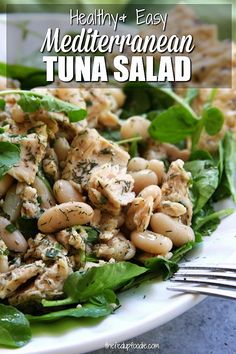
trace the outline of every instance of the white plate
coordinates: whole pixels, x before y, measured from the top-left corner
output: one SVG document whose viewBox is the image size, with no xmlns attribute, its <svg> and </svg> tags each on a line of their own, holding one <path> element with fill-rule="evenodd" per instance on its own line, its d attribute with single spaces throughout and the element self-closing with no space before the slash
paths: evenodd
<svg viewBox="0 0 236 354">
<path fill-rule="evenodd" d="M 181 314 L 198 303 L 204 298 L 203 296 L 187 294 L 179 294 L 167 290 L 166 287 L 171 283 L 168 281 L 164 282 L 152 281 L 136 289 L 132 289 L 119 296 L 120 300 L 122 306 L 113 314 L 102 320 L 61 320 L 60 324 L 54 323 L 47 323 L 33 329 L 33 338 L 28 345 L 20 349 L 14 350 L 15 354 L 76 354 L 90 351 L 104 347 L 105 343 L 112 343 L 125 340 L 141 334 L 167 322 Z M 211 263 L 230 262 L 230 259 L 235 259 L 236 253 L 236 222 L 235 213 L 223 220 L 216 231 L 209 237 L 205 237 L 203 243 L 196 249 L 187 255 L 187 260 L 197 263 Z M 8 354 L 14 351 L 6 349 L 1 349 L 1 354 Z"/>
<path fill-rule="evenodd" d="M 133 289 L 119 296 L 120 300 L 122 306 L 113 314 L 102 320 L 63 320 L 57 323 L 46 323 L 43 325 L 33 327 L 33 338 L 28 345 L 20 349 L 14 350 L 0 348 L 1 354 L 70 354 L 76 354 L 90 351 L 104 347 L 105 343 L 112 343 L 125 340 L 141 334 L 167 322 L 181 314 L 198 303 L 204 298 L 203 296 L 187 294 L 178 294 L 165 289 L 169 285 L 169 281 L 165 282 L 152 281 L 136 289 Z M 230 262 L 236 254 L 236 221 L 235 214 L 224 219 L 214 234 L 210 237 L 205 237 L 204 242 L 196 249 L 187 255 L 187 259 L 197 263 L 211 263 Z M 0 53 L 1 59 L 4 59 L 4 41 L 2 41 Z M 4 18 L 0 16 L 0 33 L 4 33 L 3 22 Z M 38 22 L 34 20 L 33 25 L 34 29 L 38 30 Z M 224 207 L 233 206 L 220 203 L 219 208 Z M 29 36 L 28 41 L 34 41 Z M 27 48 L 33 48 L 27 44 Z M 21 52 L 26 53 L 22 49 Z M 18 51 L 17 47 L 14 48 Z"/>
</svg>

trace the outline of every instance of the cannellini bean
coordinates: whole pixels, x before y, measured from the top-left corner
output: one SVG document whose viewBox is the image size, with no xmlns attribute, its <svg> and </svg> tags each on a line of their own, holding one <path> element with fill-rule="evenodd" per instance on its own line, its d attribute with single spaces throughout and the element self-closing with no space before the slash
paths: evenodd
<svg viewBox="0 0 236 354">
<path fill-rule="evenodd" d="M 117 127 L 119 124 L 119 120 L 118 116 L 114 113 L 110 111 L 103 111 L 99 116 L 99 123 L 107 127 Z"/>
<path fill-rule="evenodd" d="M 15 104 L 12 108 L 12 116 L 13 120 L 17 123 L 23 123 L 25 118 L 24 117 L 24 113 L 20 106 L 17 104 Z"/>
<path fill-rule="evenodd" d="M 158 184 L 161 185 L 164 179 L 165 175 L 165 167 L 164 162 L 159 160 L 153 159 L 149 161 L 148 162 L 147 168 L 151 170 L 156 173 L 158 180 Z"/>
<path fill-rule="evenodd" d="M 78 106 L 83 109 L 86 109 L 86 104 L 80 90 L 79 90 L 75 88 L 67 88 L 59 87 L 59 88 L 55 90 L 55 92 L 56 96 L 60 99 L 68 102 Z M 49 92 L 51 90 L 50 88 Z"/>
<path fill-rule="evenodd" d="M 162 212 L 173 217 L 178 217 L 185 214 L 187 210 L 186 211 L 186 207 L 182 204 L 177 202 L 167 201 L 162 201 L 160 208 Z"/>
<path fill-rule="evenodd" d="M 14 178 L 7 174 L 5 174 L 0 180 L 0 198 L 2 198 L 6 193 L 10 187 L 14 182 Z"/>
<path fill-rule="evenodd" d="M 25 252 L 28 246 L 26 241 L 24 237 L 19 230 L 16 230 L 12 232 L 7 231 L 6 227 L 11 224 L 6 218 L 2 217 L 0 217 L 0 234 L 2 239 L 5 243 L 8 249 L 12 251 L 19 252 Z"/>
<path fill-rule="evenodd" d="M 56 139 L 54 146 L 54 150 L 56 154 L 59 161 L 65 161 L 67 157 L 68 153 L 70 149 L 70 146 L 66 138 L 62 137 L 60 137 Z"/>
<path fill-rule="evenodd" d="M 127 139 L 137 136 L 143 137 L 141 138 L 146 139 L 149 137 L 148 128 L 150 124 L 150 121 L 140 116 L 132 116 L 124 122 L 122 126 L 120 132 L 123 139 Z"/>
<path fill-rule="evenodd" d="M 156 185 L 158 181 L 157 178 L 156 174 L 152 171 L 148 169 L 144 169 L 136 172 L 132 172 L 130 173 L 134 179 L 134 187 L 133 189 L 136 194 L 137 194 L 141 191 L 146 187 L 150 185 Z"/>
<path fill-rule="evenodd" d="M 190 155 L 190 150 L 186 149 L 181 150 L 176 146 L 171 144 L 165 143 L 164 142 L 163 146 L 165 149 L 166 153 L 169 158 L 169 160 L 174 161 L 178 159 L 180 159 L 184 161 L 187 161 Z"/>
<path fill-rule="evenodd" d="M 153 254 L 159 254 L 163 255 L 168 253 L 171 249 L 173 245 L 171 240 L 168 238 L 164 236 L 157 233 L 152 232 L 152 231 L 147 230 L 143 232 L 132 231 L 131 236 L 131 240 L 134 245 L 138 248 L 146 252 Z"/>
<path fill-rule="evenodd" d="M 93 210 L 88 204 L 81 202 L 67 202 L 53 207 L 45 211 L 40 217 L 38 221 L 38 227 L 41 232 L 46 233 L 52 233 L 76 225 L 83 225 L 88 223 L 92 220 L 93 216 Z"/>
<path fill-rule="evenodd" d="M 152 197 L 153 199 L 153 209 L 155 210 L 159 205 L 161 201 L 162 194 L 161 193 L 161 189 L 156 185 L 151 185 L 149 186 L 144 188 L 139 194 L 139 196 L 145 199 L 149 198 L 147 197 Z"/>
<path fill-rule="evenodd" d="M 41 198 L 40 205 L 43 209 L 48 209 L 55 205 L 56 205 L 56 203 L 54 198 L 50 190 L 43 180 L 37 176 L 36 175 L 35 180 L 33 186 L 37 191 L 38 196 Z"/>
<path fill-rule="evenodd" d="M 149 161 L 143 158 L 139 157 L 135 157 L 130 160 L 128 164 L 128 171 L 135 172 L 135 171 L 139 171 L 144 169 L 148 169 L 153 171 L 157 176 L 158 180 L 158 184 L 161 185 L 164 179 L 165 175 L 165 166 L 163 161 L 155 159 L 149 160 Z"/>
<path fill-rule="evenodd" d="M 8 261 L 8 256 L 4 255 L 0 255 L 0 273 L 5 273 L 7 272 L 9 268 Z"/>
<path fill-rule="evenodd" d="M 116 102 L 118 107 L 124 106 L 123 105 L 125 101 L 125 95 L 121 89 L 119 88 L 110 88 L 109 93 L 112 95 Z"/>
<path fill-rule="evenodd" d="M 22 203 L 22 201 L 19 194 L 17 194 L 17 185 L 15 184 L 9 189 L 5 197 L 5 199 L 2 207 L 4 212 L 10 217 L 10 221 L 13 222 L 17 219 L 20 214 Z"/>
<path fill-rule="evenodd" d="M 60 180 L 56 181 L 53 187 L 53 190 L 55 197 L 58 202 L 58 203 L 75 202 L 81 202 L 83 201 L 83 197 L 82 195 L 69 181 L 65 180 Z"/>
<path fill-rule="evenodd" d="M 189 241 L 193 241 L 195 238 L 192 228 L 181 223 L 169 216 L 163 213 L 156 213 L 152 216 L 151 221 L 151 227 L 154 232 L 160 233 L 166 236 L 171 239 L 174 245 L 178 247 L 183 245 Z"/>
<path fill-rule="evenodd" d="M 127 167 L 128 169 L 128 171 L 133 171 L 131 172 L 138 171 L 139 171 L 147 168 L 148 166 L 148 161 L 143 158 L 139 157 L 134 157 L 136 158 L 132 158 L 129 162 Z"/>
</svg>

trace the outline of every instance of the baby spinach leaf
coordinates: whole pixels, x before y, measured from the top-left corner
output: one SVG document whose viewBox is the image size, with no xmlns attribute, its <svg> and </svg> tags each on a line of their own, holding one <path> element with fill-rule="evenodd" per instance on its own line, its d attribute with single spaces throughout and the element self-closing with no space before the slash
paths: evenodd
<svg viewBox="0 0 236 354">
<path fill-rule="evenodd" d="M 191 136 L 197 127 L 199 120 L 197 116 L 188 103 L 197 95 L 197 91 L 189 91 L 186 99 L 179 96 L 170 88 L 164 88 L 159 85 L 144 83 L 127 83 L 124 88 L 127 97 L 121 117 L 122 118 L 127 118 L 133 115 L 147 113 L 147 119 L 151 120 L 151 124 L 149 128 L 149 133 L 152 138 L 164 142 L 177 143 L 188 136 Z"/>
<path fill-rule="evenodd" d="M 66 281 L 64 289 L 65 293 L 71 297 L 80 301 L 85 301 L 91 297 L 99 294 L 103 292 L 107 289 L 111 289 L 114 290 L 130 279 L 148 271 L 144 268 L 128 262 L 120 262 L 118 263 L 110 264 L 106 264 L 100 267 L 94 267 L 85 272 L 75 272 L 70 275 Z"/>
<path fill-rule="evenodd" d="M 211 107 L 211 104 L 209 100 L 206 105 L 205 103 L 204 109 L 202 113 L 202 117 L 198 120 L 198 122 L 192 135 L 192 151 L 194 151 L 197 147 L 199 140 L 203 130 L 205 129 L 208 135 L 214 135 L 218 133 L 221 129 L 223 125 L 224 119 L 224 117 L 222 113 L 219 109 L 215 107 Z"/>
<path fill-rule="evenodd" d="M 229 132 L 227 132 L 219 148 L 219 161 L 221 174 L 222 176 L 218 187 L 213 197 L 215 201 L 222 199 L 226 197 L 232 196 L 235 203 L 236 201 L 236 194 L 234 177 L 235 157 L 235 143 L 232 134 Z"/>
<path fill-rule="evenodd" d="M 100 233 L 100 230 L 98 228 L 87 226 L 85 226 L 83 227 L 87 234 L 87 237 L 86 242 L 87 242 L 92 244 L 98 242 Z"/>
<path fill-rule="evenodd" d="M 188 115 L 192 117 L 192 118 L 197 120 L 198 118 L 198 116 L 196 114 L 185 99 L 175 93 L 172 89 L 168 88 L 160 88 L 162 87 L 158 88 L 159 92 L 160 92 L 173 100 L 175 103 L 180 105 L 183 109 L 184 110 L 188 112 Z"/>
<path fill-rule="evenodd" d="M 191 250 L 197 243 L 193 241 L 189 241 L 189 242 L 178 248 L 173 252 L 173 255 L 170 260 L 174 263 L 178 263 L 183 257 L 183 256 Z"/>
<path fill-rule="evenodd" d="M 0 99 L 0 110 L 4 110 L 5 109 L 5 105 L 6 103 L 4 99 Z"/>
<path fill-rule="evenodd" d="M 212 136 L 217 134 L 221 129 L 223 125 L 224 121 L 224 117 L 223 114 L 218 108 L 214 107 L 211 107 L 204 110 L 202 120 L 203 118 L 205 129 L 208 135 Z"/>
<path fill-rule="evenodd" d="M 42 315 L 39 316 L 27 315 L 27 319 L 32 323 L 39 322 L 54 321 L 62 318 L 69 317 L 79 318 L 84 317 L 89 317 L 94 318 L 103 317 L 108 315 L 112 313 L 114 310 L 111 305 L 98 305 L 91 303 L 87 303 L 89 304 L 84 304 L 83 306 L 75 308 L 70 308 L 65 310 L 57 311 Z"/>
<path fill-rule="evenodd" d="M 163 279 L 166 279 L 172 276 L 178 269 L 178 265 L 174 262 L 163 257 L 159 256 L 160 257 L 152 257 L 147 259 L 144 264 L 145 264 L 145 268 L 146 267 L 152 271 L 155 271 L 156 275 L 162 275 Z"/>
<path fill-rule="evenodd" d="M 131 279 L 127 282 L 122 287 L 117 290 L 120 292 L 125 291 L 132 288 L 137 287 L 143 283 L 161 276 L 164 280 L 170 277 L 174 272 L 178 270 L 178 265 L 174 262 L 163 257 L 150 257 L 150 258 L 146 260 L 144 264 L 148 271 L 136 277 Z"/>
<path fill-rule="evenodd" d="M 9 142 L 1 141 L 0 142 L 0 178 L 10 170 L 13 166 L 19 162 L 20 158 L 20 149 L 18 145 Z"/>
<path fill-rule="evenodd" d="M 199 93 L 199 89 L 197 88 L 188 88 L 186 92 L 186 94 L 184 99 L 188 104 L 192 104 L 190 103 L 197 97 Z"/>
<path fill-rule="evenodd" d="M 77 271 L 73 273 L 69 276 L 65 282 L 64 287 L 64 291 L 67 296 L 69 296 L 65 299 L 52 301 L 43 300 L 42 303 L 45 307 L 62 305 L 75 303 L 78 302 L 84 302 L 88 300 L 92 297 L 98 295 L 102 293 L 107 289 L 115 290 L 117 289 L 131 279 L 141 274 L 145 273 L 147 269 L 134 264 L 129 262 L 119 262 L 112 264 L 106 264 L 102 266 L 98 267 L 93 267 L 84 272 Z"/>
<path fill-rule="evenodd" d="M 24 314 L 15 308 L 11 306 L 3 305 L 5 304 L 0 304 L 0 344 L 11 347 L 21 347 L 28 343 L 31 338 L 31 332 L 29 323 Z"/>
<path fill-rule="evenodd" d="M 66 317 L 72 317 L 76 318 L 85 317 L 89 317 L 93 318 L 102 317 L 106 316 L 110 314 L 119 306 L 119 302 L 115 293 L 111 289 L 106 289 L 104 292 L 96 296 L 91 297 L 88 303 L 81 305 L 77 306 L 76 308 L 72 308 L 64 310 L 53 312 L 39 316 L 27 315 L 28 320 L 31 322 L 54 321 Z"/>
<path fill-rule="evenodd" d="M 199 232 L 204 236 L 208 236 L 212 234 L 220 223 L 220 219 L 224 217 L 228 216 L 235 212 L 234 208 L 229 208 L 218 211 L 215 211 L 213 207 L 208 203 L 207 203 L 203 209 L 199 211 L 199 213 L 195 215 L 192 226 L 194 230 Z"/>
<path fill-rule="evenodd" d="M 70 122 L 76 122 L 84 119 L 86 115 L 86 111 L 70 103 L 60 100 L 49 95 L 44 95 L 34 94 L 34 92 L 32 96 L 30 91 L 30 95 L 28 91 L 21 93 L 21 97 L 18 101 L 19 106 L 20 105 L 24 112 L 34 112 L 40 109 L 44 109 L 51 112 L 62 112 L 68 115 Z"/>
<path fill-rule="evenodd" d="M 76 122 L 81 120 L 86 117 L 86 110 L 82 109 L 75 105 L 65 101 L 63 101 L 52 96 L 40 94 L 32 91 L 16 90 L 7 90 L 2 92 L 1 90 L 0 95 L 15 94 L 20 95 L 20 99 L 17 102 L 21 107 L 23 111 L 27 113 L 31 112 L 35 112 L 40 109 L 44 109 L 51 112 L 62 112 L 66 114 L 69 118 L 71 122 Z"/>
<path fill-rule="evenodd" d="M 149 129 L 149 133 L 152 138 L 158 140 L 162 142 L 167 142 L 175 144 L 184 139 L 188 136 L 191 136 L 195 129 L 198 122 L 197 119 L 193 118 L 191 114 L 182 105 L 176 105 L 169 108 L 158 115 L 151 123 Z"/>
<path fill-rule="evenodd" d="M 106 289 L 103 293 L 96 296 L 90 298 L 90 302 L 97 305 L 107 305 L 105 304 L 119 305 L 119 301 L 114 291 L 109 289 Z"/>
<path fill-rule="evenodd" d="M 174 104 L 174 99 L 169 95 L 165 92 L 161 90 L 161 86 L 160 85 L 145 83 L 136 82 L 134 83 L 130 82 L 124 85 L 124 92 L 126 95 L 126 99 L 121 116 L 121 118 L 125 119 L 131 116 L 139 114 L 147 113 L 153 110 L 162 110 L 167 108 Z"/>
<path fill-rule="evenodd" d="M 44 70 L 37 68 L 31 67 L 15 64 L 8 64 L 1 62 L 0 63 L 0 75 L 19 80 L 21 84 L 21 88 L 24 89 L 30 89 L 36 87 L 43 86 L 47 85 L 45 70 Z"/>
<path fill-rule="evenodd" d="M 163 110 L 154 110 L 150 111 L 148 114 L 147 112 L 146 118 L 151 121 L 153 121 L 157 116 L 163 112 Z"/>
<path fill-rule="evenodd" d="M 196 150 L 192 152 L 190 156 L 189 161 L 198 160 L 212 160 L 213 158 L 209 152 L 205 150 Z"/>
<path fill-rule="evenodd" d="M 141 275 L 134 278 L 127 282 L 122 286 L 120 287 L 118 291 L 121 292 L 125 291 L 129 289 L 136 288 L 145 282 L 150 281 L 150 280 L 158 278 L 161 275 L 156 272 L 149 270 L 146 273 L 142 274 Z"/>
<path fill-rule="evenodd" d="M 212 160 L 196 160 L 185 163 L 185 169 L 190 172 L 191 172 L 192 176 L 192 183 L 191 190 L 194 208 L 193 209 L 194 214 L 198 213 L 212 196 L 216 189 L 218 185 L 219 181 L 219 172 L 217 164 Z"/>
</svg>

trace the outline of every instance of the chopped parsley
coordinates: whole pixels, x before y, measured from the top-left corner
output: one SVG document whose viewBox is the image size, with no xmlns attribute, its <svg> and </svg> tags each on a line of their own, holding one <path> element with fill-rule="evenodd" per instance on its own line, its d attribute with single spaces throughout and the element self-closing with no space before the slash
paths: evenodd
<svg viewBox="0 0 236 354">
<path fill-rule="evenodd" d="M 4 228 L 10 233 L 12 233 L 18 229 L 14 226 L 16 225 L 10 224 L 9 224 Z"/>
<path fill-rule="evenodd" d="M 108 198 L 103 195 L 102 195 L 100 199 L 100 204 L 106 204 L 108 200 Z"/>
<path fill-rule="evenodd" d="M 47 249 L 45 253 L 46 257 L 53 259 L 57 257 L 59 253 L 59 249 L 55 248 L 50 248 L 48 249 Z"/>
</svg>

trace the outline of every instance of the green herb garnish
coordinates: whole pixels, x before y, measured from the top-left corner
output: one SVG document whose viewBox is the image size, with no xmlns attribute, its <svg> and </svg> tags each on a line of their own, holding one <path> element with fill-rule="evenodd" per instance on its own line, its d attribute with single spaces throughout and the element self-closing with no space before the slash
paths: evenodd
<svg viewBox="0 0 236 354">
<path fill-rule="evenodd" d="M 9 224 L 4 228 L 10 233 L 12 233 L 18 229 L 14 226 L 16 225 L 10 224 Z"/>
</svg>

